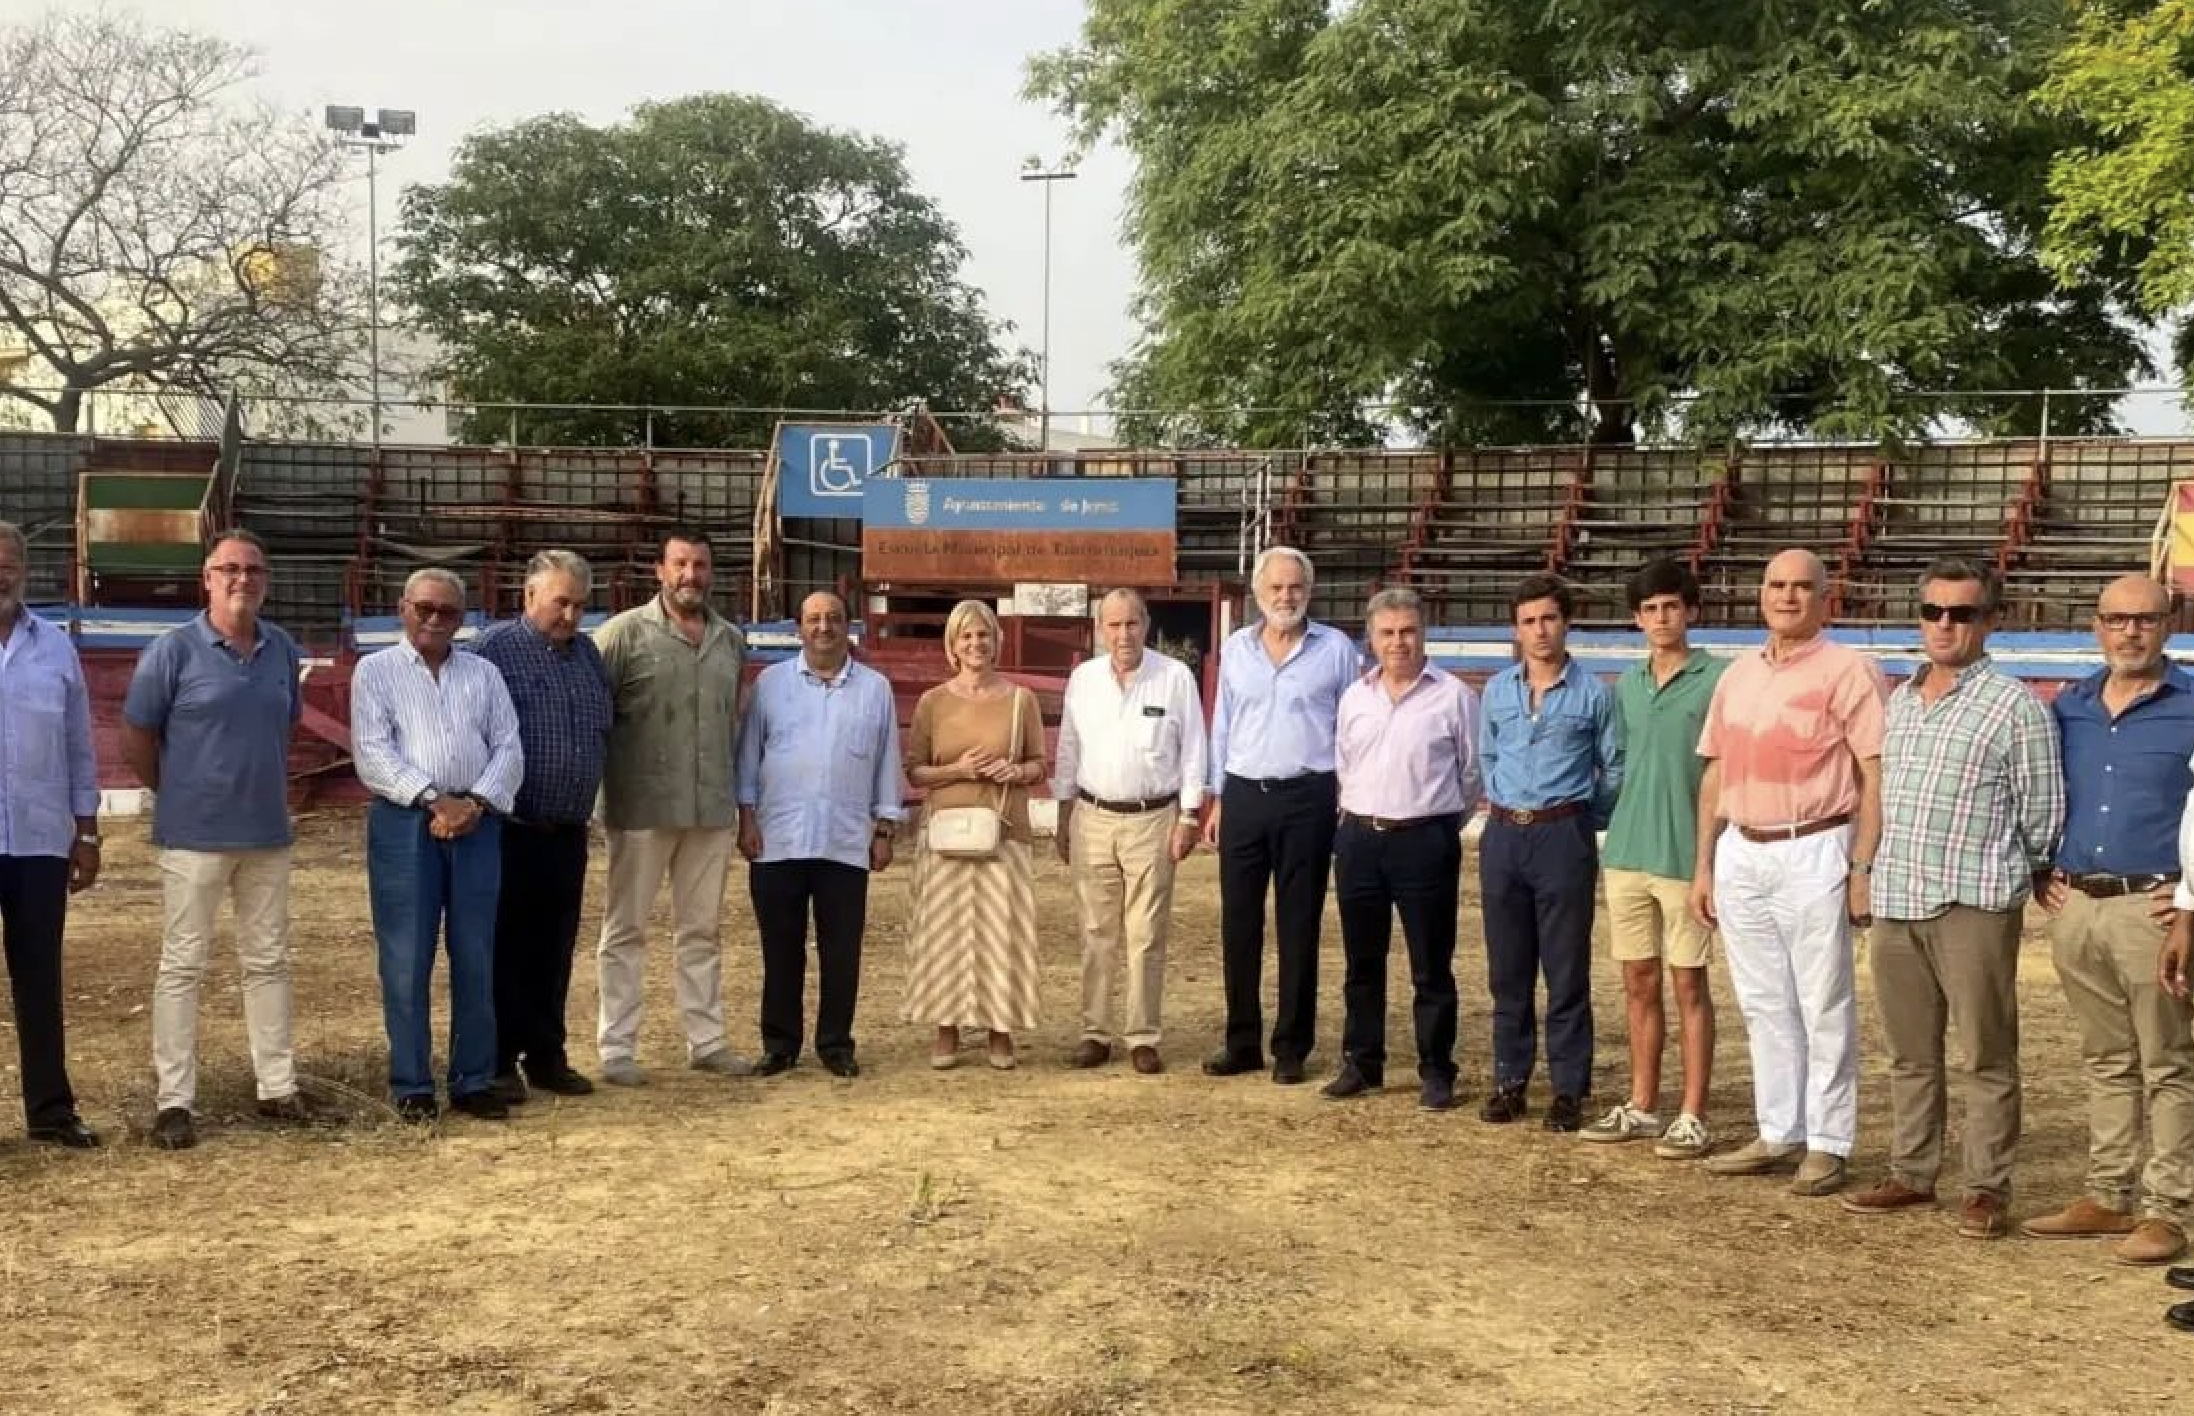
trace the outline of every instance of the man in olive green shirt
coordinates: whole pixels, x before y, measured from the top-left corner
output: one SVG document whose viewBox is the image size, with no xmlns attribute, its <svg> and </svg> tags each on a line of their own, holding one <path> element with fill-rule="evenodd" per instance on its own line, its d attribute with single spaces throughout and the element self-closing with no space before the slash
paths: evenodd
<svg viewBox="0 0 2194 1416">
<path fill-rule="evenodd" d="M 1656 1139 L 1655 1154 L 1672 1159 L 1703 1157 L 1712 1145 L 1704 1119 L 1714 1041 L 1714 1022 L 1706 968 L 1710 935 L 1689 913 L 1689 896 L 1695 863 L 1700 784 L 1707 764 L 1696 749 L 1723 662 L 1687 643 L 1701 601 L 1697 578 L 1685 563 L 1665 558 L 1647 563 L 1626 584 L 1628 602 L 1649 649 L 1648 659 L 1623 673 L 1615 688 L 1625 737 L 1627 771 L 1601 855 L 1614 957 L 1623 968 L 1633 1077 L 1629 1098 L 1580 1133 L 1589 1142 Z M 1673 983 L 1682 1028 L 1683 1098 L 1679 1117 L 1664 1127 L 1657 1113 L 1666 1025 L 1660 977 L 1664 958 Z"/>
<path fill-rule="evenodd" d="M 708 605 L 713 552 L 699 532 L 672 529 L 662 537 L 656 571 L 661 593 L 649 603 L 613 617 L 596 636 L 616 704 L 603 783 L 603 812 L 608 839 L 604 916 L 598 951 L 600 1009 L 598 1039 L 604 1081 L 629 1087 L 645 1084 L 645 1073 L 636 1060 L 642 1005 L 646 920 L 665 876 L 670 880 L 674 936 L 674 994 L 683 1019 L 691 1067 L 720 1075 L 747 1075 L 752 1064 L 731 1051 L 725 1039 L 721 985 L 720 919 L 726 872 L 737 834 L 733 779 L 745 642 L 739 630 Z"/>
</svg>

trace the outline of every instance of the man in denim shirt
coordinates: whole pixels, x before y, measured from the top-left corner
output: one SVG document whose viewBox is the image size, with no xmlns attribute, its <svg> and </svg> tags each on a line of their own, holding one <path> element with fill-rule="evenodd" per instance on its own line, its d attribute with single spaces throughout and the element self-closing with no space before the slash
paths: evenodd
<svg viewBox="0 0 2194 1416">
<path fill-rule="evenodd" d="M 846 602 L 824 590 L 805 597 L 797 624 L 803 652 L 762 671 L 742 730 L 737 768 L 738 848 L 749 864 L 749 886 L 763 952 L 758 1075 L 774 1075 L 793 1067 L 801 1050 L 806 939 L 812 911 L 819 976 L 815 1042 L 818 1056 L 827 1070 L 845 1079 L 859 1074 L 852 1028 L 857 999 L 869 874 L 889 867 L 901 807 L 901 764 L 895 700 L 888 680 L 849 657 Z"/>
<path fill-rule="evenodd" d="M 506 1102 L 523 1102 L 530 1086 L 567 1097 L 589 1094 L 593 1084 L 570 1065 L 566 1044 L 566 1006 L 588 862 L 589 822 L 604 768 L 612 709 L 607 673 L 593 642 L 578 631 L 591 588 L 591 567 L 570 550 L 547 550 L 533 557 L 528 567 L 521 618 L 492 625 L 476 642 L 473 650 L 500 670 L 516 709 L 525 767 L 512 815 L 501 833 L 502 877 L 495 928 L 494 983 L 497 1046 L 495 1087 Z"/>
<path fill-rule="evenodd" d="M 1480 847 L 1481 890 L 1493 1015 L 1494 1088 L 1479 1116 L 1498 1125 L 1522 1118 L 1536 1051 L 1536 986 L 1542 971 L 1546 981 L 1547 1058 L 1554 1097 L 1543 1123 L 1548 1131 L 1578 1131 L 1594 1058 L 1589 973 L 1598 858 L 1596 832 L 1608 823 L 1622 781 L 1623 757 L 1620 721 L 1613 692 L 1566 653 L 1566 633 L 1577 603 L 1574 589 L 1550 574 L 1522 580 L 1510 597 L 1520 662 L 1489 679 L 1483 698 L 1480 754 L 1490 815 Z"/>
<path fill-rule="evenodd" d="M 66 1070 L 63 1025 L 62 943 L 68 896 L 91 886 L 100 871 L 99 804 L 88 692 L 75 649 L 66 631 L 31 615 L 21 599 L 28 560 L 26 538 L 12 523 L 0 522 L 0 924 L 13 998 L 21 1072 L 21 1092 L 31 1139 L 74 1148 L 94 1148 L 100 1139 L 79 1117 Z"/>
</svg>

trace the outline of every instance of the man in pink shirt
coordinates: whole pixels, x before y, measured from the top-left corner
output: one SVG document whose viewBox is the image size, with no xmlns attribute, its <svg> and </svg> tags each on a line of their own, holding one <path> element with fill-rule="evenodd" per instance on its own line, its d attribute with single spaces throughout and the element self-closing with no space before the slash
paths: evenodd
<svg viewBox="0 0 2194 1416">
<path fill-rule="evenodd" d="M 1422 604 L 1415 591 L 1390 588 L 1371 597 L 1366 614 L 1370 645 L 1379 667 L 1351 684 L 1339 700 L 1336 754 L 1340 811 L 1335 848 L 1335 883 L 1346 965 L 1342 1067 L 1322 1091 L 1329 1099 L 1354 1099 L 1384 1084 L 1387 964 L 1393 915 L 1400 915 L 1413 981 L 1413 1016 L 1423 1110 L 1441 1112 L 1453 1107 L 1458 996 L 1452 966 L 1456 936 L 1461 824 L 1478 803 L 1477 702 L 1472 689 L 1426 660 Z"/>
<path fill-rule="evenodd" d="M 1747 1025 L 1759 1137 L 1735 1152 L 1708 1159 L 1706 1169 L 1718 1175 L 1762 1175 L 1797 1168 L 1791 1192 L 1814 1197 L 1841 1189 L 1856 1130 L 1857 1031 L 1851 927 L 1870 923 L 1869 875 L 1880 832 L 1880 756 L 1884 735 L 1886 682 L 1872 659 L 1826 638 L 1828 583 L 1824 564 L 1810 551 L 1791 548 L 1772 558 L 1764 574 L 1760 600 L 1768 641 L 1734 660 L 1715 689 L 1698 750 L 1709 762 L 1700 788 L 1698 858 L 1690 903 L 1701 924 L 1722 930 L 1732 985 Z"/>
</svg>

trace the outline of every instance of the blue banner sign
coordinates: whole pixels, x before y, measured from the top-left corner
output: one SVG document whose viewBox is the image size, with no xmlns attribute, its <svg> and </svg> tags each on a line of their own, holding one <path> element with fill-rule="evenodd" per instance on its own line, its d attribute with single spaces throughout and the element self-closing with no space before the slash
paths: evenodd
<svg viewBox="0 0 2194 1416">
<path fill-rule="evenodd" d="M 914 529 L 944 532 L 1063 531 L 1092 532 L 1175 532 L 1176 482 L 1172 479 L 1138 478 L 972 479 L 884 478 L 867 484 L 863 508 L 864 526 L 869 529 Z"/>
<path fill-rule="evenodd" d="M 822 517 L 859 519 L 863 514 L 864 490 L 870 480 L 884 473 L 898 455 L 900 430 L 887 424 L 783 424 L 777 427 L 776 448 L 779 470 L 779 517 Z"/>
</svg>

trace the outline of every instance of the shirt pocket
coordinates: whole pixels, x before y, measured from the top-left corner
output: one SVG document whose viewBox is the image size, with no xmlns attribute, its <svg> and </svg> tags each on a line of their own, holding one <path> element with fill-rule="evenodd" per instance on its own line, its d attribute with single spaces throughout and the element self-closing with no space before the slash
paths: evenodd
<svg viewBox="0 0 2194 1416">
<path fill-rule="evenodd" d="M 1156 716 L 1140 715 L 1136 720 L 1132 741 L 1145 756 L 1160 761 L 1169 760 L 1176 750 L 1181 726 L 1171 715 Z"/>
</svg>

